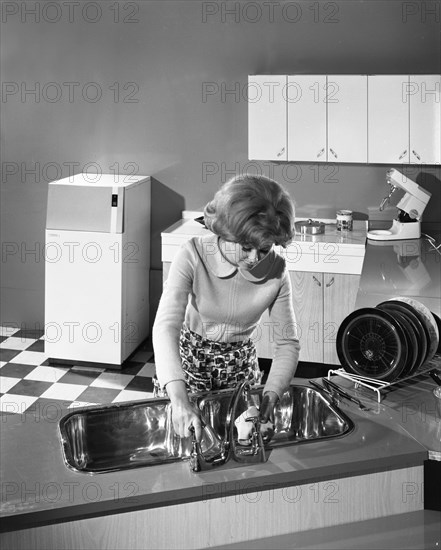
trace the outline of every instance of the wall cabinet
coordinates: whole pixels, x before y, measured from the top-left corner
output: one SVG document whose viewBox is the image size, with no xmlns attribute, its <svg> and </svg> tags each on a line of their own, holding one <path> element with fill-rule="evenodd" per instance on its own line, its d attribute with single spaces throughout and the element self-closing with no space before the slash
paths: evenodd
<svg viewBox="0 0 441 550">
<path fill-rule="evenodd" d="M 369 111 L 368 123 L 369 147 L 368 160 L 372 163 L 388 163 L 435 164 L 441 162 L 441 77 L 437 75 L 374 75 L 368 77 Z"/>
<path fill-rule="evenodd" d="M 339 75 L 327 77 L 327 108 L 328 162 L 367 163 L 367 115 L 368 111 L 367 94 L 367 75 Z"/>
<path fill-rule="evenodd" d="M 250 159 L 279 160 L 287 160 L 286 131 L 287 104 L 285 98 L 287 77 L 274 75 L 259 75 L 248 78 L 248 107 L 249 111 L 248 124 L 248 133 L 249 137 L 248 144 L 248 155 Z"/>
<path fill-rule="evenodd" d="M 249 77 L 249 159 L 304 162 L 413 164 L 441 164 L 441 75 L 307 75 L 281 76 L 267 75 Z"/>
<path fill-rule="evenodd" d="M 293 305 L 296 316 L 297 328 L 301 346 L 300 359 L 302 361 L 331 364 L 337 365 L 339 362 L 336 350 L 336 338 L 339 326 L 346 316 L 354 310 L 361 275 L 355 275 L 312 272 L 290 271 L 293 299 Z M 266 312 L 262 317 L 256 339 L 257 355 L 262 358 L 271 358 L 273 354 L 271 324 L 269 316 Z"/>
<path fill-rule="evenodd" d="M 409 136 L 409 162 L 419 164 L 441 164 L 441 75 L 410 75 L 409 80 L 408 91 L 407 96 L 409 100 L 409 107 L 410 111 L 409 122 L 410 127 Z"/>
<path fill-rule="evenodd" d="M 327 160 L 326 107 L 326 75 L 299 75 L 288 77 L 287 95 L 288 107 L 287 132 L 288 138 L 288 161 L 309 161 L 322 162 Z"/>
<path fill-rule="evenodd" d="M 287 127 L 288 141 L 288 160 L 295 161 L 334 162 L 367 162 L 367 77 L 362 75 L 299 75 L 288 77 L 287 89 L 288 113 Z"/>
<path fill-rule="evenodd" d="M 409 163 L 409 104 L 403 101 L 403 91 L 409 76 L 403 75 L 375 75 L 368 78 L 369 109 L 368 122 L 368 159 L 370 163 Z"/>
</svg>

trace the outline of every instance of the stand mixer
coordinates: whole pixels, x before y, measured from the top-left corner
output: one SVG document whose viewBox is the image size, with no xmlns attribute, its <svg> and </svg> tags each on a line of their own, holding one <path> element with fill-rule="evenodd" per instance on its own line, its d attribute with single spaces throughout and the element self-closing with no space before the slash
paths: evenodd
<svg viewBox="0 0 441 550">
<path fill-rule="evenodd" d="M 417 239 L 421 237 L 421 218 L 432 194 L 421 188 L 418 184 L 411 180 L 395 169 L 391 169 L 387 171 L 386 180 L 390 187 L 390 194 L 382 200 L 379 208 L 380 212 L 389 201 L 392 195 L 397 188 L 401 188 L 406 192 L 397 205 L 399 212 L 390 229 L 386 230 L 369 230 L 367 234 L 367 239 L 383 241 L 388 240 Z"/>
</svg>

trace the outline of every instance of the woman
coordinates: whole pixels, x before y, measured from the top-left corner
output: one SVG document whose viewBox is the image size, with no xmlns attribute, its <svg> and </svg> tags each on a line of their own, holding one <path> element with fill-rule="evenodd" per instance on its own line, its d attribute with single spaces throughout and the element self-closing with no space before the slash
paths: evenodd
<svg viewBox="0 0 441 550">
<path fill-rule="evenodd" d="M 266 422 L 274 405 L 288 387 L 297 367 L 300 346 L 295 331 L 295 318 L 292 305 L 290 279 L 283 258 L 274 251 L 273 245 L 286 246 L 292 239 L 294 232 L 294 206 L 287 192 L 276 182 L 266 177 L 245 175 L 236 177 L 224 184 L 204 209 L 205 226 L 212 231 L 205 236 L 191 238 L 180 250 L 172 263 L 169 274 L 159 305 L 153 329 L 153 341 L 157 376 L 156 385 L 165 390 L 171 401 L 173 425 L 176 433 L 182 437 L 188 437 L 192 426 L 199 441 L 202 433 L 200 414 L 190 403 L 188 392 L 205 391 L 234 387 L 246 379 L 252 384 L 261 382 L 261 374 L 252 337 L 264 310 L 269 309 L 274 350 L 272 365 L 263 392 L 264 396 L 260 410 L 261 421 Z"/>
</svg>

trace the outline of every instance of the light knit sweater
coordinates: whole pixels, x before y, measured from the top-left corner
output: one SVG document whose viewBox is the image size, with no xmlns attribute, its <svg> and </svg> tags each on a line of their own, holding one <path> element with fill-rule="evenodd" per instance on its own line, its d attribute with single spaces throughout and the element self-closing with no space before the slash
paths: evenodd
<svg viewBox="0 0 441 550">
<path fill-rule="evenodd" d="M 172 263 L 158 308 L 153 328 L 153 343 L 158 381 L 162 387 L 173 380 L 185 380 L 179 352 L 179 334 L 184 321 L 190 330 L 208 339 L 223 342 L 236 342 L 251 338 L 256 342 L 261 335 L 269 333 L 274 349 L 272 366 L 263 392 L 273 391 L 280 397 L 289 385 L 297 367 L 300 346 L 298 341 L 291 295 L 291 285 L 284 259 L 272 250 L 249 271 L 238 268 L 226 260 L 219 250 L 218 236 L 211 234 L 192 238 L 181 247 Z M 270 316 L 270 324 L 259 326 L 260 317 L 268 308 Z"/>
</svg>

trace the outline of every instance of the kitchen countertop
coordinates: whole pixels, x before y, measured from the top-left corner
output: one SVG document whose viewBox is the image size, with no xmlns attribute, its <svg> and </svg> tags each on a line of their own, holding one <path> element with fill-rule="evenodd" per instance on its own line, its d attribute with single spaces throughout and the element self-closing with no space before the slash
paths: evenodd
<svg viewBox="0 0 441 550">
<path fill-rule="evenodd" d="M 339 243 L 345 246 L 351 246 L 364 249 L 366 240 L 367 230 L 366 221 L 354 220 L 352 231 L 337 231 L 336 223 L 335 219 L 330 219 L 314 218 L 314 221 L 321 221 L 326 225 L 324 234 L 311 235 L 297 234 L 294 237 L 294 242 L 314 242 L 327 243 L 325 242 Z M 195 211 L 184 211 L 182 219 L 178 221 L 163 232 L 162 235 L 168 235 L 170 234 L 186 236 L 198 236 L 206 234 L 208 230 L 199 222 L 194 219 L 203 216 L 203 212 Z M 296 222 L 308 220 L 309 218 L 296 217 Z"/>
<path fill-rule="evenodd" d="M 1 438 L 2 516 L 1 530 L 6 531 L 66 520 L 194 501 L 234 494 L 238 491 L 264 490 L 363 474 L 376 471 L 422 465 L 427 456 L 427 449 L 411 436 L 394 408 L 400 406 L 400 396 L 396 393 L 390 404 L 374 407 L 371 412 L 362 412 L 352 403 L 341 403 L 341 409 L 354 421 L 355 429 L 345 436 L 328 441 L 300 444 L 273 450 L 267 462 L 262 464 L 241 465 L 233 461 L 215 469 L 194 474 L 186 461 L 117 472 L 91 475 L 72 471 L 64 463 L 58 429 L 59 420 L 67 411 L 60 411 L 52 418 L 41 418 L 32 414 L 2 416 Z M 305 385 L 305 379 L 294 381 Z"/>
<path fill-rule="evenodd" d="M 325 233 L 316 235 L 296 234 L 292 242 L 286 249 L 275 247 L 279 254 L 285 258 L 289 270 L 321 272 L 344 273 L 360 274 L 362 270 L 367 230 L 365 221 L 354 221 L 353 231 L 337 231 L 335 220 L 329 220 L 319 219 L 326 224 Z M 192 212 L 186 215 L 184 211 L 184 217 L 161 233 L 162 241 L 162 262 L 171 262 L 179 247 L 193 236 L 204 236 L 210 231 L 194 219 L 203 213 L 199 212 Z M 299 218 L 295 221 L 301 221 L 308 218 Z"/>
<path fill-rule="evenodd" d="M 441 253 L 432 246 L 426 238 L 392 241 L 373 241 L 367 239 L 365 260 L 357 298 L 355 308 L 374 307 L 379 303 L 388 299 L 400 296 L 412 297 L 423 303 L 434 313 L 441 317 Z M 435 235 L 436 242 L 440 243 L 441 235 Z"/>
<path fill-rule="evenodd" d="M 364 403 L 371 407 L 372 411 L 376 416 L 375 421 L 385 426 L 397 425 L 427 449 L 429 459 L 441 461 L 441 410 L 437 409 L 436 400 L 433 394 L 436 385 L 429 375 L 425 372 L 406 382 L 396 383 L 383 390 L 380 404 L 376 398 L 376 394 L 369 389 L 361 387 L 355 388 L 354 383 L 340 376 L 335 379 L 342 388 L 347 389 L 350 394 L 358 398 Z M 434 358 L 426 364 L 424 370 L 431 368 L 441 370 L 441 354 L 436 354 Z"/>
<path fill-rule="evenodd" d="M 406 297 L 414 299 L 425 305 L 434 314 L 441 318 L 441 254 L 432 246 L 427 238 L 393 241 L 375 241 L 367 240 L 365 259 L 354 310 L 366 308 L 373 308 L 383 301 L 399 297 Z M 390 400 L 387 422 L 400 422 L 409 434 L 423 444 L 428 451 L 430 459 L 441 460 L 441 431 L 440 412 L 436 410 L 435 397 L 431 394 L 436 385 L 429 376 L 417 377 L 407 382 L 394 384 L 384 392 L 396 397 Z M 441 371 L 441 343 L 436 355 L 429 364 Z M 373 391 L 359 387 L 353 394 L 360 396 L 368 394 L 375 396 Z M 339 384 L 343 387 L 354 389 L 354 384 L 340 377 Z M 434 234 L 434 238 L 438 244 L 441 238 L 441 234 Z"/>
</svg>

